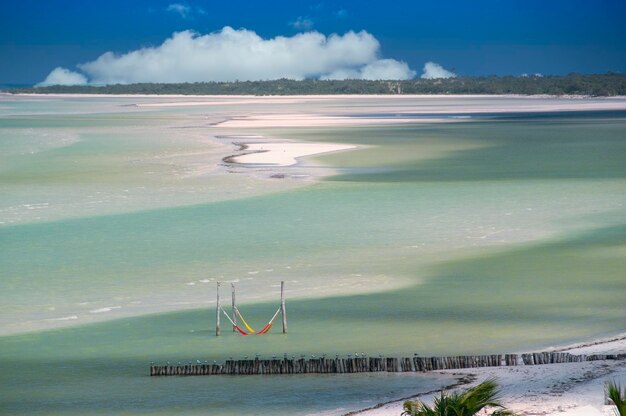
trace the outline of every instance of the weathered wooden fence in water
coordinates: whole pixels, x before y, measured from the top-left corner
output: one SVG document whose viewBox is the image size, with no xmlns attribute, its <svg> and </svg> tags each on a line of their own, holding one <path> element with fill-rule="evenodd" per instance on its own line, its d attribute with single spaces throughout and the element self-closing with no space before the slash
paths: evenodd
<svg viewBox="0 0 626 416">
<path fill-rule="evenodd" d="M 247 375 L 310 374 L 384 372 L 420 372 L 453 369 L 506 366 L 532 365 L 566 363 L 605 360 L 626 360 L 626 354 L 611 354 L 577 355 L 559 352 L 539 352 L 541 353 L 437 357 L 385 358 L 381 357 L 317 358 L 307 359 L 303 358 L 261 359 L 227 360 L 222 364 L 201 363 L 182 365 L 150 365 L 150 376 L 187 376 L 210 375 Z"/>
</svg>

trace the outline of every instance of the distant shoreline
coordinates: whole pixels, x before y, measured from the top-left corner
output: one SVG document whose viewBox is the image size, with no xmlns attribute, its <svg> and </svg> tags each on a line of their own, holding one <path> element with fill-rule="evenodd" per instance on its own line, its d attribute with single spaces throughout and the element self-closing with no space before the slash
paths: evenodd
<svg viewBox="0 0 626 416">
<path fill-rule="evenodd" d="M 173 94 L 196 95 L 254 95 L 259 96 L 274 95 L 287 96 L 321 94 L 339 95 L 346 94 L 388 94 L 397 96 L 421 94 L 443 94 L 447 95 L 468 94 L 480 94 L 499 95 L 506 94 L 570 96 L 574 95 L 591 96 L 626 96 L 626 74 L 620 73 L 592 74 L 579 74 L 573 73 L 568 75 L 494 76 L 470 76 L 428 79 L 419 78 L 404 80 L 376 80 L 354 79 L 332 80 L 304 79 L 305 80 L 282 79 L 251 81 L 213 81 L 172 83 L 156 82 L 146 82 L 130 84 L 98 85 L 64 85 L 36 86 L 28 88 L 4 88 L 3 91 L 15 93 L 67 93 L 124 94 Z"/>
<path fill-rule="evenodd" d="M 235 98 L 270 99 L 295 99 L 299 98 L 314 99 L 343 98 L 390 98 L 399 99 L 422 98 L 513 98 L 546 99 L 581 100 L 594 99 L 603 100 L 626 99 L 626 95 L 600 96 L 577 94 L 558 95 L 554 94 L 517 94 L 513 93 L 497 94 L 376 94 L 293 94 L 286 95 L 276 94 L 265 94 L 261 95 L 253 94 L 179 94 L 111 93 L 77 93 L 69 92 L 65 93 L 57 92 L 52 93 L 32 92 L 9 92 L 0 90 L 0 96 L 53 98 L 57 97 L 94 98 L 110 97 L 116 98 L 204 98 L 231 99 Z"/>
</svg>

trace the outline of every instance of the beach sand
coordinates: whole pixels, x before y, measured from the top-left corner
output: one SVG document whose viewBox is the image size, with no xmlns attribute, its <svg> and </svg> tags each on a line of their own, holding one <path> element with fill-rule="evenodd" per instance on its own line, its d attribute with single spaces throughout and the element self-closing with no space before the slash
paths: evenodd
<svg viewBox="0 0 626 416">
<path fill-rule="evenodd" d="M 452 102 L 450 96 L 429 96 L 427 102 L 417 102 L 422 96 L 374 96 L 358 97 L 374 106 L 355 106 L 344 96 L 304 96 L 299 98 L 300 102 L 313 101 L 326 101 L 330 106 L 317 112 L 307 113 L 283 109 L 279 112 L 255 113 L 231 117 L 214 125 L 223 128 L 287 128 L 310 127 L 364 126 L 373 125 L 399 125 L 411 123 L 434 123 L 467 121 L 467 119 L 485 114 L 500 114 L 584 111 L 610 111 L 626 109 L 626 101 L 619 98 L 604 99 L 588 98 L 563 98 L 539 96 L 499 96 L 490 102 L 484 100 L 485 96 L 467 96 L 469 101 Z M 224 104 L 282 104 L 289 103 L 289 99 L 274 97 L 251 97 L 244 101 L 232 101 L 227 99 L 223 101 L 203 102 L 193 101 L 149 104 L 151 106 L 194 106 Z M 334 103 L 343 105 L 330 105 Z"/>
<path fill-rule="evenodd" d="M 536 415 L 553 416 L 590 416 L 610 414 L 610 406 L 604 406 L 604 384 L 611 379 L 626 385 L 626 360 L 616 361 L 610 360 L 589 362 L 507 367 L 499 367 L 442 371 L 437 373 L 465 377 L 472 376 L 473 382 L 460 388 L 465 388 L 490 378 L 496 378 L 501 388 L 501 400 L 509 409 L 526 416 Z M 626 333 L 618 337 L 575 346 L 566 346 L 555 350 L 577 354 L 626 354 Z M 357 413 L 363 416 L 397 416 L 401 414 L 404 399 Z M 431 404 L 434 394 L 414 397 Z"/>
<path fill-rule="evenodd" d="M 246 165 L 292 166 L 298 163 L 298 158 L 320 154 L 357 148 L 353 145 L 329 143 L 313 143 L 283 142 L 270 142 L 268 143 L 250 143 L 242 144 L 245 152 L 240 155 L 231 156 L 227 158 L 228 162 Z"/>
</svg>

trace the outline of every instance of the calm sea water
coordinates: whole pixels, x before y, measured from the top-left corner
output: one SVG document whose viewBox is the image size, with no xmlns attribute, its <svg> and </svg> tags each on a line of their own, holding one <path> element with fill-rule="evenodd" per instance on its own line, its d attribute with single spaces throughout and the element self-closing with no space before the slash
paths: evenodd
<svg viewBox="0 0 626 416">
<path fill-rule="evenodd" d="M 137 99 L 9 99 L 0 102 L 0 265 L 0 328 L 4 334 L 71 325 L 67 328 L 0 337 L 0 406 L 10 414 L 160 413 L 211 414 L 305 414 L 324 411 L 334 414 L 449 383 L 436 377 L 409 375 L 319 377 L 151 379 L 144 374 L 150 361 L 222 360 L 231 356 L 369 353 L 396 355 L 521 351 L 625 331 L 626 255 L 626 112 L 535 114 L 483 117 L 446 123 L 298 129 L 224 129 L 210 125 L 230 114 L 293 110 L 293 106 L 247 104 L 165 109 L 126 107 Z M 265 169 L 248 171 L 218 165 L 233 145 L 209 135 L 262 134 L 269 137 L 359 144 L 361 149 L 315 158 L 309 165 L 280 171 L 314 173 L 317 166 L 333 167 L 337 174 L 318 182 L 295 179 L 269 180 Z M 216 280 L 236 281 L 242 309 L 254 326 L 261 326 L 275 311 L 279 280 L 287 281 L 290 334 L 243 338 L 227 331 L 222 338 L 212 337 Z M 342 104 L 362 113 L 374 114 L 382 102 L 347 99 L 339 103 L 300 103 L 300 111 L 329 111 Z"/>
</svg>

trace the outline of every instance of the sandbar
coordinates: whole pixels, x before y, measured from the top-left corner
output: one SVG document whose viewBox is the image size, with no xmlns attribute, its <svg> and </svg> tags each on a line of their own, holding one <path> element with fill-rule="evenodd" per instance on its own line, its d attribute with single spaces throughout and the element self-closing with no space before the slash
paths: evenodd
<svg viewBox="0 0 626 416">
<path fill-rule="evenodd" d="M 243 147 L 246 153 L 225 158 L 226 162 L 248 165 L 291 166 L 298 164 L 298 158 L 325 153 L 354 149 L 357 146 L 352 145 L 332 143 L 290 142 L 272 142 L 268 143 L 246 143 Z"/>
</svg>

